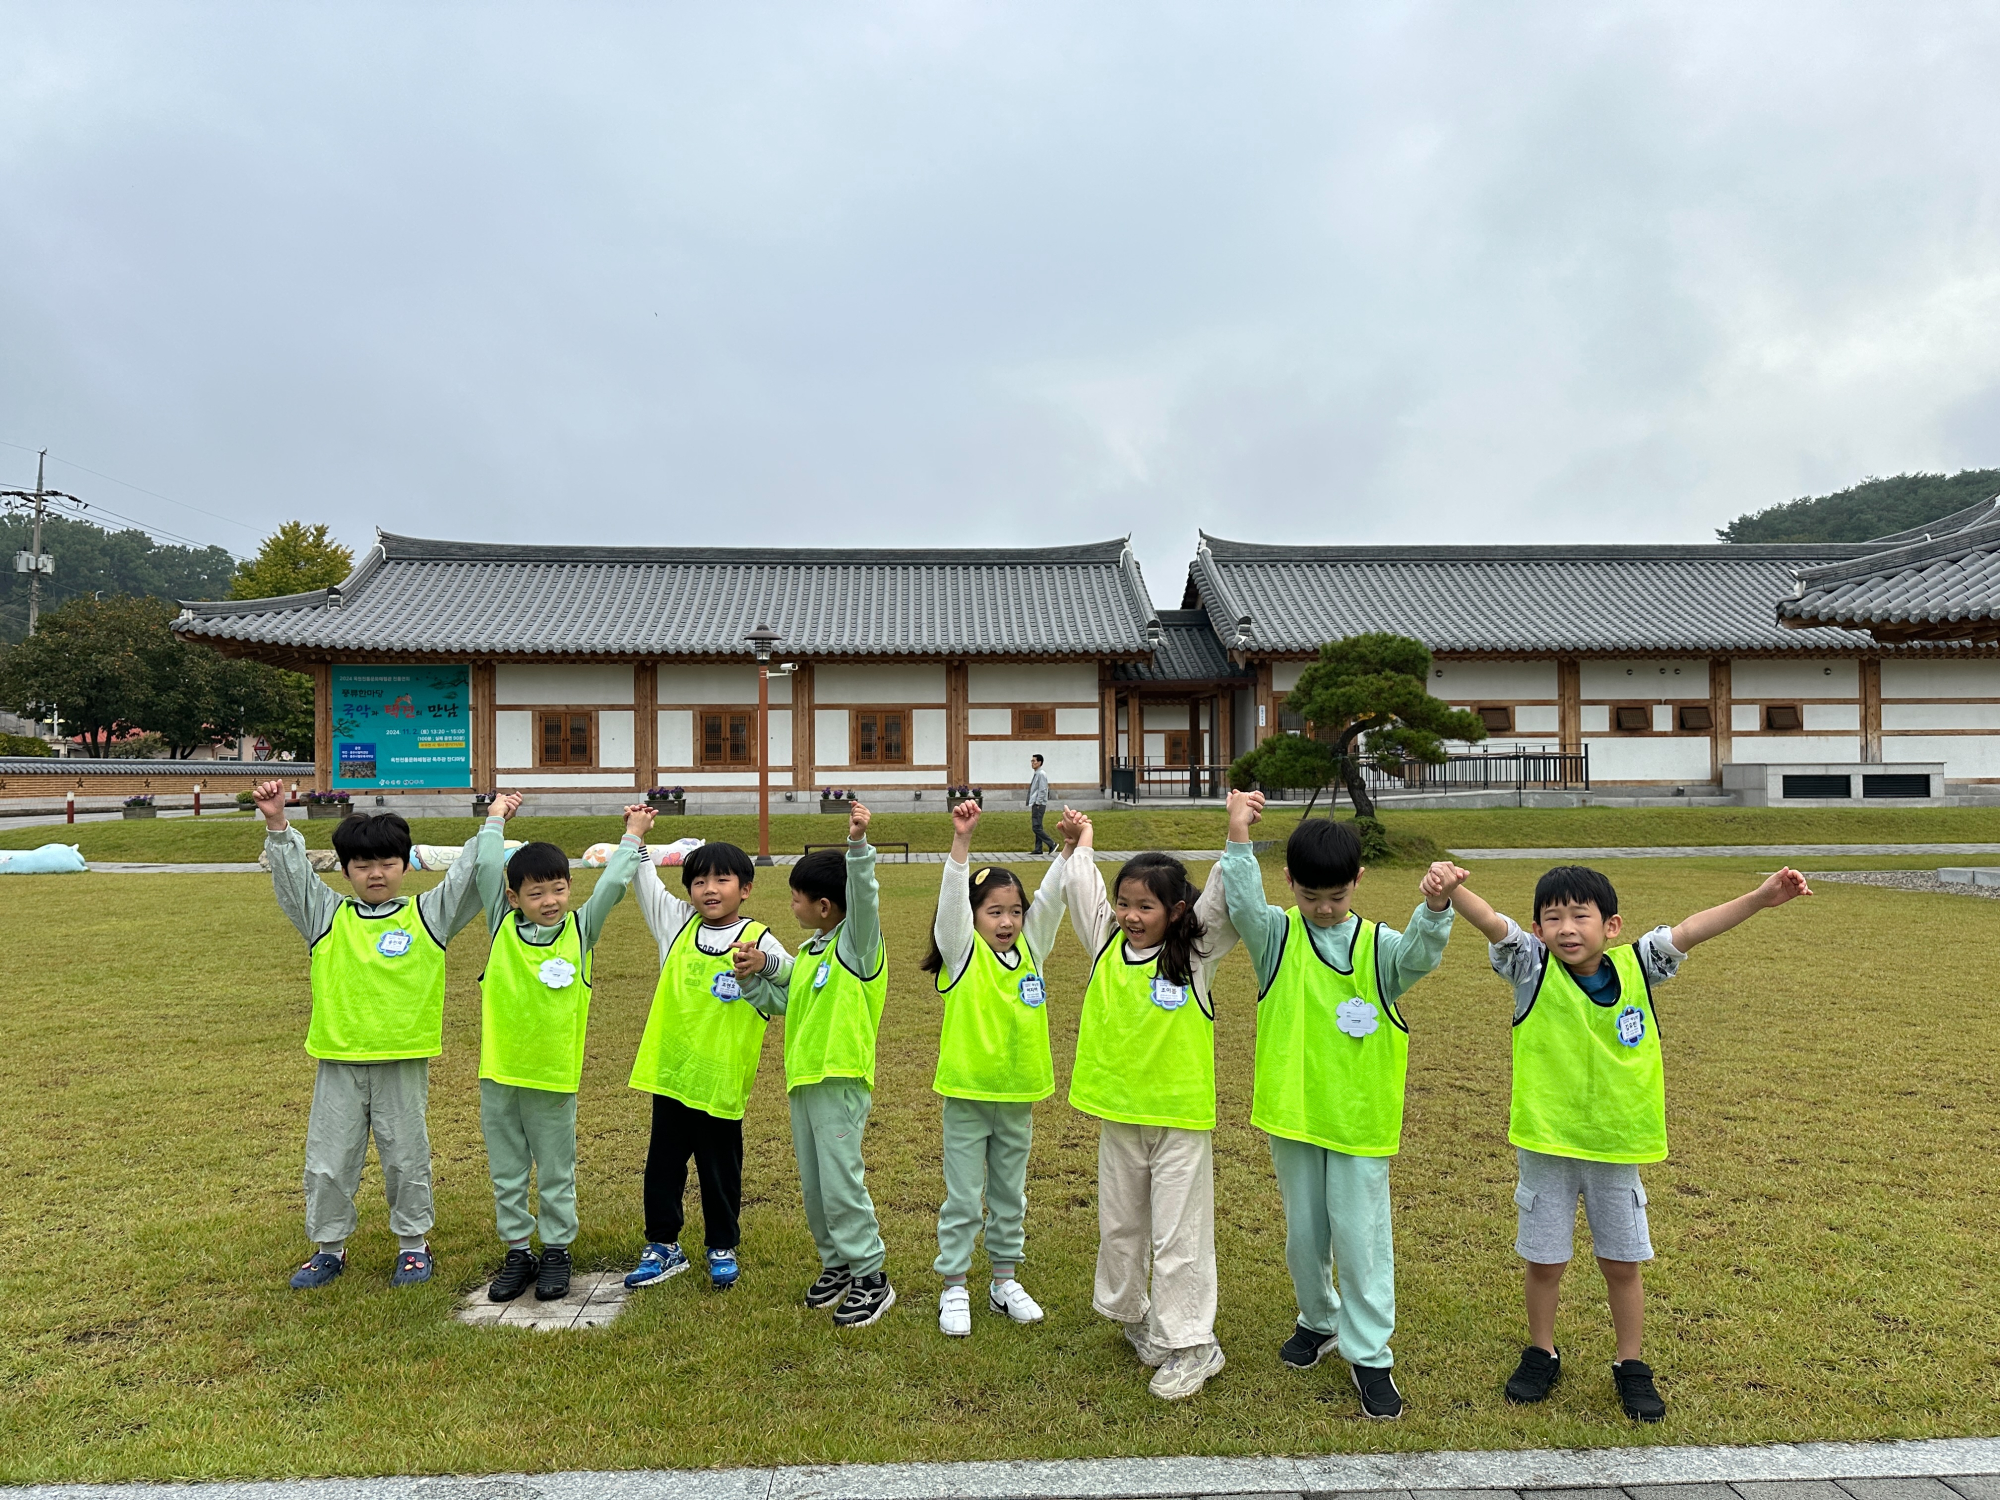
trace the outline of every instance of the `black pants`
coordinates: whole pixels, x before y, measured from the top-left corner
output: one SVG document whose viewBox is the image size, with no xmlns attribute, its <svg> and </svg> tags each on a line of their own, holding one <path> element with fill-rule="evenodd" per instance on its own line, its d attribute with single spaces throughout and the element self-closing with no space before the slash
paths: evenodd
<svg viewBox="0 0 2000 1500">
<path fill-rule="evenodd" d="M 1058 847 L 1056 842 L 1045 833 L 1043 826 L 1046 804 L 1032 804 L 1030 808 L 1032 828 L 1035 840 L 1033 852 L 1038 855 L 1043 852 L 1044 844 L 1052 851 Z"/>
<path fill-rule="evenodd" d="M 644 1175 L 645 1234 L 650 1243 L 678 1243 L 686 1220 L 683 1205 L 689 1157 L 693 1156 L 700 1187 L 706 1244 L 709 1249 L 734 1249 L 739 1243 L 743 1150 L 742 1121 L 717 1118 L 664 1095 L 654 1095 L 650 1141 Z"/>
</svg>

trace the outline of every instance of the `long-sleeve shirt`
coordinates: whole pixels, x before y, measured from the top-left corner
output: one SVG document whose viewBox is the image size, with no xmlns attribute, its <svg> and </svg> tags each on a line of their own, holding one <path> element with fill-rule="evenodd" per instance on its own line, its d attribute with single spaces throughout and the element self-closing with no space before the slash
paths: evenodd
<svg viewBox="0 0 2000 1500">
<path fill-rule="evenodd" d="M 1032 772 L 1027 792 L 1027 801 L 1030 806 L 1040 805 L 1047 806 L 1049 799 L 1049 783 L 1045 772 L 1040 768 L 1036 768 Z"/>
<path fill-rule="evenodd" d="M 266 850 L 279 906 L 310 947 L 330 932 L 336 912 L 344 904 L 353 904 L 361 917 L 376 918 L 395 912 L 412 898 L 398 896 L 380 904 L 369 904 L 331 888 L 311 867 L 302 835 L 288 824 L 284 829 L 267 831 Z M 469 840 L 440 883 L 415 898 L 420 916 L 434 937 L 443 945 L 479 914 L 480 902 L 474 879 L 476 840 Z"/>
<path fill-rule="evenodd" d="M 752 921 L 744 915 L 718 925 L 706 922 L 695 907 L 671 892 L 650 860 L 644 858 L 631 884 L 644 922 L 656 941 L 660 963 L 664 967 L 670 949 L 690 922 L 697 924 L 692 942 L 702 952 L 718 958 L 729 953 Z M 783 1005 L 773 1000 L 784 995 L 793 960 L 776 936 L 767 929 L 759 936 L 758 945 L 766 957 L 762 977 L 771 981 L 767 986 L 754 979 L 744 986 L 745 999 L 766 1016 L 782 1013 Z"/>
<path fill-rule="evenodd" d="M 1281 959 L 1289 921 L 1287 910 L 1266 902 L 1261 871 L 1251 843 L 1227 843 L 1220 866 L 1231 920 L 1250 955 L 1261 990 L 1270 987 Z M 1439 913 L 1420 899 L 1404 932 L 1378 923 L 1376 959 L 1379 982 L 1392 1003 L 1440 963 L 1455 914 L 1449 906 Z M 1306 921 L 1305 930 L 1320 957 L 1341 971 L 1350 970 L 1353 943 L 1360 928 L 1360 918 L 1352 913 L 1340 923 L 1326 928 Z"/>
<path fill-rule="evenodd" d="M 1489 945 L 1489 959 L 1495 972 L 1514 985 L 1516 1021 L 1525 1015 L 1533 1003 L 1542 978 L 1546 947 L 1539 939 L 1503 914 L 1508 929 L 1500 942 Z M 1638 939 L 1633 945 L 1649 983 L 1655 986 L 1674 977 L 1686 955 L 1674 947 L 1671 928 L 1662 924 Z M 1572 974 L 1573 979 L 1603 1005 L 1612 1003 L 1619 995 L 1616 971 L 1608 960 L 1601 962 L 1595 974 L 1586 978 Z"/>
<path fill-rule="evenodd" d="M 1079 847 L 1066 863 L 1065 893 L 1072 925 L 1092 958 L 1103 949 L 1117 924 L 1116 913 L 1091 849 Z M 1230 919 L 1219 865 L 1212 870 L 1193 909 L 1205 932 L 1191 979 L 1198 1000 L 1204 1010 L 1213 1015 L 1211 982 L 1214 971 L 1238 938 Z M 1157 947 L 1134 946 L 1127 948 L 1130 959 L 1143 963 L 1159 951 Z"/>
<path fill-rule="evenodd" d="M 946 985 L 954 983 L 964 972 L 973 955 L 976 932 L 970 901 L 970 865 L 948 857 L 944 867 L 933 937 L 945 964 L 941 978 Z M 1007 969 L 1017 968 L 1021 960 L 1020 947 L 1025 946 L 1032 965 L 1041 969 L 1058 933 L 1065 910 L 1065 859 L 1059 851 L 1052 859 L 1025 914 L 1015 949 L 995 955 Z"/>
<path fill-rule="evenodd" d="M 801 946 L 800 957 L 823 955 L 830 943 L 837 943 L 836 954 L 855 975 L 872 974 L 881 939 L 878 880 L 875 872 L 876 852 L 865 840 L 846 845 L 846 906 L 843 920 L 826 932 L 816 933 Z M 784 1014 L 788 1000 L 788 982 L 792 960 L 788 958 L 782 976 L 767 968 L 765 975 L 755 976 L 744 986 L 744 996 L 766 1015 Z"/>
<path fill-rule="evenodd" d="M 488 920 L 489 936 L 496 934 L 512 911 L 521 940 L 532 946 L 544 946 L 554 941 L 562 924 L 545 927 L 509 906 L 503 818 L 489 817 L 474 840 L 477 889 Z M 612 909 L 621 900 L 645 854 L 639 836 L 627 832 L 608 861 L 588 900 L 575 912 L 581 946 L 586 953 L 593 948 Z"/>
</svg>

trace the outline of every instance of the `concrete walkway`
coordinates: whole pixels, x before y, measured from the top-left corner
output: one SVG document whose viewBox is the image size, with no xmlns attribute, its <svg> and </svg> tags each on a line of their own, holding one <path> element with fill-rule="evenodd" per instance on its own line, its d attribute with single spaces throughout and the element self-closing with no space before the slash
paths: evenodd
<svg viewBox="0 0 2000 1500">
<path fill-rule="evenodd" d="M 1979 1438 L 1875 1443 L 1811 1443 L 1729 1448 L 1654 1446 L 1561 1451 L 1393 1453 L 1294 1458 L 1177 1458 L 906 1464 L 673 1471 L 224 1483 L 30 1486 L 0 1490 L 7 1500 L 945 1500 L 1172 1500 L 1239 1495 L 1298 1500 L 1338 1496 L 1348 1500 L 2000 1500 L 2000 1440 Z"/>
<path fill-rule="evenodd" d="M 2000 843 L 1869 844 L 1678 846 L 1626 846 L 1591 848 L 1453 848 L 1452 855 L 1462 860 L 1491 860 L 1512 859 L 1582 863 L 1605 859 L 1723 857 L 1743 857 L 1786 860 L 1860 856 L 1938 856 L 2000 853 Z"/>
</svg>

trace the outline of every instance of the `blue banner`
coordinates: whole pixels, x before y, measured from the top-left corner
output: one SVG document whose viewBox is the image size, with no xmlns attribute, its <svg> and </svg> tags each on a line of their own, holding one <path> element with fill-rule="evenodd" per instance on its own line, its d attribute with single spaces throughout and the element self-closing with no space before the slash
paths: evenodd
<svg viewBox="0 0 2000 1500">
<path fill-rule="evenodd" d="M 468 666 L 335 665 L 331 668 L 331 710 L 335 757 L 333 786 L 335 790 L 447 789 L 472 787 Z"/>
</svg>

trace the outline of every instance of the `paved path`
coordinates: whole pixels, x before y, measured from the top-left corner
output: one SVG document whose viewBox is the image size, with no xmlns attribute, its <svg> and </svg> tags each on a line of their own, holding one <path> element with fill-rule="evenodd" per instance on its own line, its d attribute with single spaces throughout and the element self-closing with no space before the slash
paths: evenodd
<svg viewBox="0 0 2000 1500">
<path fill-rule="evenodd" d="M 1744 857 L 1778 859 L 1803 859 L 1858 856 L 1937 856 L 2000 853 L 2000 843 L 1954 843 L 1918 844 L 1872 843 L 1866 844 L 1674 846 L 1622 846 L 1595 848 L 1453 848 L 1451 852 L 1460 859 L 1475 860 L 1515 859 L 1545 861 L 1586 861 L 1604 859 L 1718 857 Z"/>
<path fill-rule="evenodd" d="M 1295 1458 L 1166 1458 L 839 1466 L 240 1483 L 43 1486 L 0 1489 L 6 1500 L 945 1500 L 1179 1500 L 1184 1497 L 1254 1496 L 1274 1500 L 1746 1500 L 2000 1500 L 2000 1439 L 1946 1439 L 1908 1442 L 1785 1444 L 1738 1448 L 1653 1446 L 1559 1451 L 1395 1453 Z"/>
</svg>

